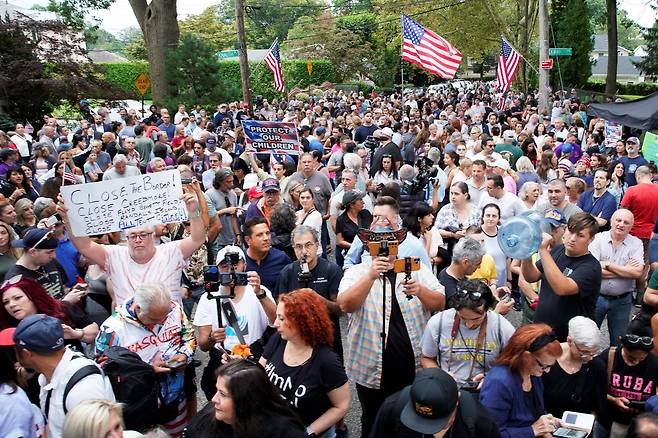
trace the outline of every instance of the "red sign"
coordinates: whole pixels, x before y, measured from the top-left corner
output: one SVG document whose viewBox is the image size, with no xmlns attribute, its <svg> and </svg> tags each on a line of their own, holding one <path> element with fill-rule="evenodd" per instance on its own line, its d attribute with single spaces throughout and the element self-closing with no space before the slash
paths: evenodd
<svg viewBox="0 0 658 438">
<path fill-rule="evenodd" d="M 541 68 L 545 70 L 551 70 L 553 67 L 553 59 L 551 58 L 548 59 L 541 62 Z"/>
</svg>

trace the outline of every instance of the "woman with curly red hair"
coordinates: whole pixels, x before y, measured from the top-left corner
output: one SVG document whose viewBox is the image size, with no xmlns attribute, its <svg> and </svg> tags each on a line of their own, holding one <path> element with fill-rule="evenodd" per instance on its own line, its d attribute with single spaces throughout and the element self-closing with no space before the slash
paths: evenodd
<svg viewBox="0 0 658 438">
<path fill-rule="evenodd" d="M 265 369 L 270 380 L 299 415 L 307 429 L 307 436 L 330 438 L 335 436 L 335 424 L 345 416 L 349 408 L 350 400 L 347 378 L 342 363 L 332 348 L 334 332 L 326 304 L 320 296 L 310 289 L 301 289 L 280 296 L 274 325 L 278 332 L 269 341 L 260 360 Z"/>
<path fill-rule="evenodd" d="M 486 376 L 481 390 L 480 401 L 491 413 L 499 427 L 502 438 L 550 437 L 560 425 L 560 420 L 547 413 L 544 407 L 543 386 L 541 376 L 548 371 L 561 355 L 562 348 L 550 326 L 545 324 L 528 324 L 518 328 L 509 340 L 496 361 L 497 365 L 492 368 Z"/>
</svg>

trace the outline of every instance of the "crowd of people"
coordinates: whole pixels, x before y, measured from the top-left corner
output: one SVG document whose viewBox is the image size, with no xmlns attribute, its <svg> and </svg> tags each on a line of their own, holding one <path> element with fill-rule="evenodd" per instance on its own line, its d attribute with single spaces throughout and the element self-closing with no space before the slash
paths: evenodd
<svg viewBox="0 0 658 438">
<path fill-rule="evenodd" d="M 501 98 L 489 83 L 470 83 L 467 88 L 385 95 L 329 91 L 304 103 L 296 99 L 222 104 L 213 109 L 180 105 L 175 111 L 151 106 L 147 115 L 101 107 L 73 128 L 46 114 L 34 138 L 19 124 L 0 153 L 0 291 L 0 435 L 8 437 L 333 437 L 359 436 L 345 422 L 355 392 L 361 411 L 360 437 L 519 437 L 580 436 L 565 411 L 596 418 L 587 428 L 596 437 L 658 437 L 658 178 L 656 164 L 641 155 L 639 133 L 624 130 L 623 138 L 606 138 L 605 121 L 587 114 L 587 105 L 575 94 L 554 94 L 552 107 L 540 113 L 536 94 L 509 93 Z M 64 185 L 87 184 L 165 171 L 180 172 L 187 220 L 89 236 L 74 235 L 60 188 Z M 293 123 L 299 134 L 299 155 L 250 153 L 241 121 L 262 120 Z M 511 258 L 497 237 L 508 221 L 529 211 L 542 219 L 545 232 L 537 252 L 525 260 Z"/>
</svg>

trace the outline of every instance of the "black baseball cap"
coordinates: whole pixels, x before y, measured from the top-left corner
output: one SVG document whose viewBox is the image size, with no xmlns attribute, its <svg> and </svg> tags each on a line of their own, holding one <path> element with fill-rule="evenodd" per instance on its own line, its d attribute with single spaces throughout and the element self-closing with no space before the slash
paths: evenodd
<svg viewBox="0 0 658 438">
<path fill-rule="evenodd" d="M 455 380 L 448 374 L 440 368 L 428 368 L 418 372 L 411 386 L 407 387 L 400 392 L 400 397 L 405 397 L 407 401 L 400 417 L 401 422 L 407 427 L 419 433 L 432 435 L 444 429 L 457 405 L 459 397 L 459 392 Z"/>
<path fill-rule="evenodd" d="M 22 239 L 19 239 L 12 241 L 11 246 L 16 248 L 37 249 L 56 249 L 58 246 L 58 240 L 50 230 L 39 228 L 34 228 L 27 231 Z"/>
<path fill-rule="evenodd" d="M 51 353 L 60 350 L 65 347 L 63 330 L 61 322 L 56 318 L 43 314 L 35 314 L 27 317 L 20 321 L 16 328 L 9 328 L 0 332 L 0 346 L 9 346 L 14 345 L 18 348 L 25 349 L 37 353 Z"/>
</svg>

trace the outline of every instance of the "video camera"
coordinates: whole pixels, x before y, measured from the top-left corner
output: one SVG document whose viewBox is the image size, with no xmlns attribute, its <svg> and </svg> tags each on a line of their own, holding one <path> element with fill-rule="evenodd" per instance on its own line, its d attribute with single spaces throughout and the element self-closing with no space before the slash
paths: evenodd
<svg viewBox="0 0 658 438">
<path fill-rule="evenodd" d="M 247 272 L 236 272 L 235 269 L 241 258 L 237 252 L 227 252 L 223 260 L 217 264 L 226 264 L 230 266 L 230 272 L 226 273 L 220 273 L 218 266 L 212 265 L 203 266 L 203 286 L 206 293 L 218 292 L 221 286 L 228 286 L 230 291 L 228 295 L 221 295 L 217 298 L 235 298 L 235 286 L 244 286 L 248 284 L 247 276 Z"/>
<path fill-rule="evenodd" d="M 312 272 L 311 274 L 306 254 L 304 255 L 300 261 L 300 269 L 298 273 L 298 282 L 305 287 L 309 287 L 310 282 L 312 279 Z"/>
<path fill-rule="evenodd" d="M 417 174 L 412 183 L 409 189 L 410 194 L 414 194 L 425 189 L 430 184 L 438 180 L 438 169 L 432 165 L 431 160 L 420 157 L 415 164 L 417 170 Z"/>
</svg>

